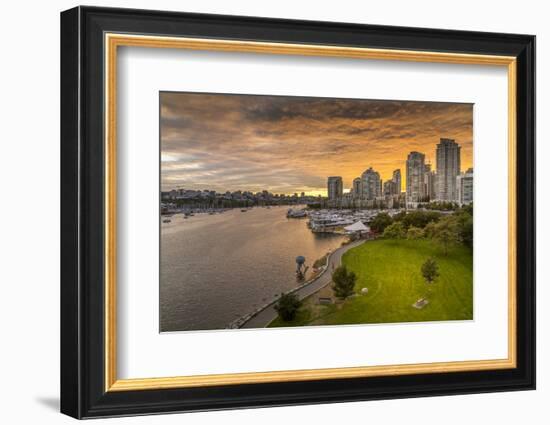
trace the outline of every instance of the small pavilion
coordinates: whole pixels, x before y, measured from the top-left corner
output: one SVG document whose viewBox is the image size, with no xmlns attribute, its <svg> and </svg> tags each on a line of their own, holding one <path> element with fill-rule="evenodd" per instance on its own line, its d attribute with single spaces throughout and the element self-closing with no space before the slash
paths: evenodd
<svg viewBox="0 0 550 425">
<path fill-rule="evenodd" d="M 363 233 L 369 232 L 370 228 L 364 224 L 363 223 L 362 221 L 357 221 L 357 222 L 344 228 L 345 232 L 350 234 Z"/>
</svg>

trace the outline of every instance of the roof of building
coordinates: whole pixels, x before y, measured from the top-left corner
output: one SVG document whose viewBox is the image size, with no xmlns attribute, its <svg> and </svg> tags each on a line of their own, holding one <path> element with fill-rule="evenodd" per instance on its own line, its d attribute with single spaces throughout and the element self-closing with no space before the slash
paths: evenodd
<svg viewBox="0 0 550 425">
<path fill-rule="evenodd" d="M 366 231 L 370 230 L 369 229 L 368 227 L 364 225 L 361 221 L 358 221 L 353 224 L 346 227 L 344 229 L 349 232 Z"/>
</svg>

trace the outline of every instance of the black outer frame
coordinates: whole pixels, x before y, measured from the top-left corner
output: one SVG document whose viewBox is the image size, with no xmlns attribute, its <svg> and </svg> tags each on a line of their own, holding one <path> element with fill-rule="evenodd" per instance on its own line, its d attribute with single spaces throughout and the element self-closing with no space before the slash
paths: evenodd
<svg viewBox="0 0 550 425">
<path fill-rule="evenodd" d="M 305 404 L 535 389 L 535 36 L 305 21 L 108 8 L 78 7 L 61 13 L 61 412 L 76 418 L 83 418 L 252 407 Z M 104 391 L 104 144 L 104 53 L 103 34 L 111 32 L 343 46 L 516 56 L 517 62 L 517 368 L 505 370 L 423 374 L 379 377 L 156 390 L 113 392 Z"/>
</svg>

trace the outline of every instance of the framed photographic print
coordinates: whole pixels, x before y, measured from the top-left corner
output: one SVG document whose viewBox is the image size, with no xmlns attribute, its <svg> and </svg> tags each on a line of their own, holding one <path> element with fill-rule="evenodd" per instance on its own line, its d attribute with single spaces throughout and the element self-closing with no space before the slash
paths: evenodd
<svg viewBox="0 0 550 425">
<path fill-rule="evenodd" d="M 61 161 L 62 165 L 61 412 L 79 418 L 531 389 L 535 388 L 535 109 L 535 36 L 86 7 L 78 7 L 61 13 Z"/>
</svg>

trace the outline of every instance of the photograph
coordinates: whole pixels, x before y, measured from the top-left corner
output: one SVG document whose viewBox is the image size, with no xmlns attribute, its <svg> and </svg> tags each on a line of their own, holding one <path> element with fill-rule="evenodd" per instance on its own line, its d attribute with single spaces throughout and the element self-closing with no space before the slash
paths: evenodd
<svg viewBox="0 0 550 425">
<path fill-rule="evenodd" d="M 160 332 L 340 325 L 473 320 L 473 206 L 474 194 L 473 153 L 473 104 L 418 101 L 205 93 L 164 91 L 159 93 L 160 163 Z"/>
</svg>

